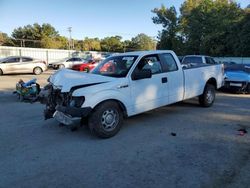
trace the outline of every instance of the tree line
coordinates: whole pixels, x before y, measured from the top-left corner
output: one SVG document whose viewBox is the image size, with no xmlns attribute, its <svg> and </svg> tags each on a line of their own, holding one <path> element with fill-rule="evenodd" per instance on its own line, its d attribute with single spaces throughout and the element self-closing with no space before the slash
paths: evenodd
<svg viewBox="0 0 250 188">
<path fill-rule="evenodd" d="M 157 45 L 155 40 L 148 36 L 142 33 L 134 37 L 130 40 L 123 41 L 121 36 L 116 36 L 106 37 L 102 39 L 96 38 L 89 38 L 87 37 L 82 40 L 74 40 L 69 42 L 68 38 L 59 35 L 58 31 L 51 25 L 47 23 L 40 25 L 37 23 L 16 28 L 12 33 L 11 37 L 4 33 L 0 33 L 0 45 L 15 46 L 21 46 L 43 48 L 68 49 L 73 42 L 75 50 L 90 51 L 98 51 L 119 52 L 140 50 L 165 49 L 174 50 L 178 55 L 193 54 L 204 54 L 214 56 L 250 56 L 250 4 L 247 8 L 243 9 L 233 0 L 185 0 L 180 8 L 180 12 L 178 15 L 175 6 L 167 7 L 163 5 L 160 8 L 156 8 L 151 11 L 156 15 L 152 19 L 153 23 L 162 25 L 163 29 L 159 31 Z"/>
<path fill-rule="evenodd" d="M 63 36 L 60 36 L 58 32 L 53 26 L 47 23 L 40 25 L 36 23 L 32 25 L 28 25 L 21 27 L 19 27 L 13 30 L 11 37 L 10 37 L 5 33 L 0 33 L 0 45 L 13 46 L 21 46 L 39 48 L 67 49 L 71 48 L 72 49 L 82 51 L 96 51 L 119 52 L 139 50 L 152 50 L 156 48 L 156 41 L 152 38 L 143 33 L 139 34 L 131 39 L 132 40 L 127 40 L 123 41 L 121 36 L 116 36 L 106 37 L 102 39 L 96 38 L 89 38 L 87 37 L 82 40 L 69 39 Z"/>
<path fill-rule="evenodd" d="M 164 27 L 159 33 L 157 47 L 159 49 L 170 49 L 176 51 L 178 55 L 193 54 L 204 54 L 214 56 L 250 56 L 250 4 L 247 8 L 243 9 L 234 1 L 230 0 L 187 0 L 180 6 L 180 14 L 177 14 L 176 8 L 172 6 L 168 8 L 163 5 L 159 8 L 156 8 L 151 11 L 156 15 L 152 19 L 155 24 L 160 24 Z"/>
</svg>

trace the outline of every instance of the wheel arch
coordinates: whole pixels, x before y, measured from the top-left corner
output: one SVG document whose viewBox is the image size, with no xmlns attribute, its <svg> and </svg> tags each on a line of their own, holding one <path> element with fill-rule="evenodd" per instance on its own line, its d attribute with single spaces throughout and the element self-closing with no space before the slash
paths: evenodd
<svg viewBox="0 0 250 188">
<path fill-rule="evenodd" d="M 206 83 L 206 85 L 209 84 L 214 86 L 216 90 L 217 88 L 217 82 L 215 78 L 213 77 L 209 79 Z"/>
<path fill-rule="evenodd" d="M 124 102 L 119 101 L 121 100 L 115 99 L 107 99 L 105 100 L 104 100 L 96 104 L 93 109 L 94 109 L 98 106 L 106 102 L 112 101 L 117 103 L 122 111 L 124 117 L 127 117 L 128 116 L 127 112 L 127 108 L 126 107 L 123 103 Z"/>
</svg>

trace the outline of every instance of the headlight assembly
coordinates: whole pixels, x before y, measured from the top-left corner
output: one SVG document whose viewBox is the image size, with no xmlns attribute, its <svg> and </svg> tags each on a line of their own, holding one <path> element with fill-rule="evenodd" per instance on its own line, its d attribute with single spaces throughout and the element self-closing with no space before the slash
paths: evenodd
<svg viewBox="0 0 250 188">
<path fill-rule="evenodd" d="M 75 107 L 80 108 L 84 102 L 85 101 L 85 97 L 72 97 L 71 102 L 70 100 L 70 105 L 71 107 Z"/>
</svg>

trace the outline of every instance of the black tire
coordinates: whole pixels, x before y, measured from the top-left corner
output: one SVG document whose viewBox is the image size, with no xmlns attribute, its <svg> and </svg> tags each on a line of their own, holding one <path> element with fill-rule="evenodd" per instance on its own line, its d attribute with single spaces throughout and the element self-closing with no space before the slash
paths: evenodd
<svg viewBox="0 0 250 188">
<path fill-rule="evenodd" d="M 38 67 L 36 67 L 33 69 L 33 73 L 36 75 L 40 75 L 43 71 L 42 68 Z"/>
<path fill-rule="evenodd" d="M 3 72 L 0 68 L 0 76 L 3 75 Z"/>
<path fill-rule="evenodd" d="M 215 89 L 214 85 L 208 84 L 206 84 L 203 94 L 199 96 L 199 101 L 200 105 L 204 107 L 208 107 L 212 106 L 215 100 Z"/>
<path fill-rule="evenodd" d="M 117 103 L 113 101 L 108 101 L 98 105 L 93 111 L 90 116 L 88 120 L 88 125 L 91 132 L 93 134 L 101 138 L 109 138 L 117 134 L 121 128 L 122 127 L 123 119 L 123 115 L 122 111 Z"/>
<path fill-rule="evenodd" d="M 59 69 L 65 68 L 65 65 L 61 64 L 58 66 L 58 70 Z"/>
</svg>

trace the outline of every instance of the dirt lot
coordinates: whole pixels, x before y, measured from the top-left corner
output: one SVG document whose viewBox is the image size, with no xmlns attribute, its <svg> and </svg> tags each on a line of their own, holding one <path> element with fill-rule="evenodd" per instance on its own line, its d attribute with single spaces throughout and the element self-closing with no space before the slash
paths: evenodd
<svg viewBox="0 0 250 188">
<path fill-rule="evenodd" d="M 37 103 L 33 104 L 19 102 L 11 93 L 19 78 L 26 80 L 33 79 L 33 75 L 0 76 L 0 187 L 107 187 L 193 187 L 250 187 L 250 138 L 249 133 L 243 136 L 239 136 L 237 130 L 243 126 L 250 132 L 250 95 L 237 95 L 218 93 L 214 106 L 210 108 L 203 108 L 199 107 L 196 99 L 191 100 L 154 110 L 125 120 L 124 125 L 119 134 L 112 138 L 104 140 L 91 136 L 86 127 L 72 133 L 68 127 L 59 127 L 57 122 L 53 120 L 44 121 L 42 116 L 43 106 Z M 44 85 L 50 73 L 50 71 L 38 77 L 38 82 Z M 176 132 L 176 137 L 170 134 Z"/>
</svg>

